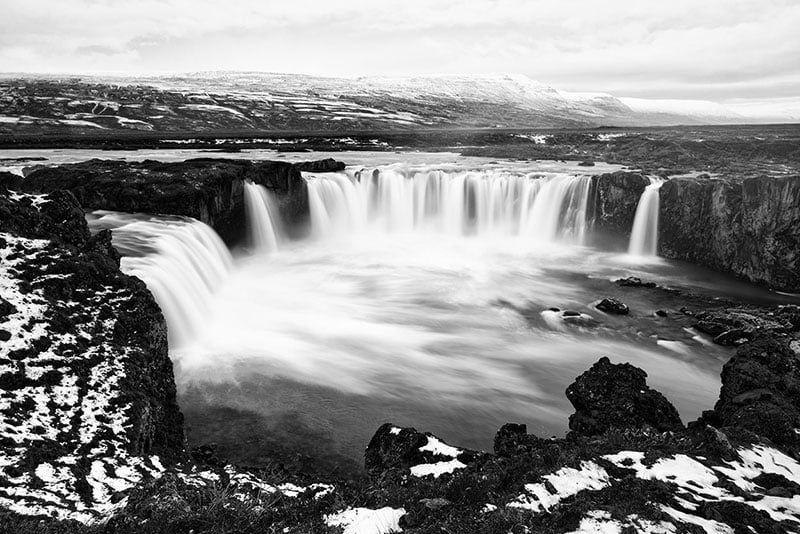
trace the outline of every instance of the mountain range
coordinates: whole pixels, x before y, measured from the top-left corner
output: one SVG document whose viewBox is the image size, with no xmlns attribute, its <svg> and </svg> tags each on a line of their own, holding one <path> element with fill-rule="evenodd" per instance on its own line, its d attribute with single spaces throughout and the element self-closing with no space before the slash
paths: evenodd
<svg viewBox="0 0 800 534">
<path fill-rule="evenodd" d="M 159 132 L 321 131 L 326 132 L 402 130 L 440 128 L 582 128 L 604 126 L 660 126 L 684 124 L 743 124 L 768 120 L 742 115 L 715 102 L 691 100 L 654 100 L 618 97 L 604 93 L 581 93 L 559 90 L 521 75 L 384 77 L 333 78 L 303 75 L 239 72 L 206 72 L 181 75 L 124 77 L 107 76 L 3 75 L 0 79 L 0 134 L 137 130 Z"/>
</svg>

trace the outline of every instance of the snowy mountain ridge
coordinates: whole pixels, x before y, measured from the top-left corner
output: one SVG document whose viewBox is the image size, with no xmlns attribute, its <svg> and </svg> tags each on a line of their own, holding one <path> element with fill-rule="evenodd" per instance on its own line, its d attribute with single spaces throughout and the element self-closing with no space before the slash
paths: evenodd
<svg viewBox="0 0 800 534">
<path fill-rule="evenodd" d="M 358 131 L 433 128 L 588 128 L 600 126 L 663 126 L 760 122 L 753 114 L 743 115 L 720 104 L 701 100 L 654 100 L 620 97 L 605 93 L 562 91 L 519 74 L 483 75 L 437 75 L 402 77 L 325 77 L 289 74 L 242 72 L 204 72 L 165 76 L 76 76 L 0 75 L 0 132 L 73 129 L 143 130 L 172 132 L 264 130 L 299 131 Z"/>
</svg>

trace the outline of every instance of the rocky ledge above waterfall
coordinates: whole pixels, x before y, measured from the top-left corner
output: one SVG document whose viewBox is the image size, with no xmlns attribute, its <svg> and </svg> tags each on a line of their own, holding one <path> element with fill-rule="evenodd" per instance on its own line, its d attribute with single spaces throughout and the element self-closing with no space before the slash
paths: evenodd
<svg viewBox="0 0 800 534">
<path fill-rule="evenodd" d="M 5 173 L 0 178 L 0 186 L 29 193 L 39 194 L 64 189 L 73 193 L 83 208 L 130 212 L 190 216 L 212 226 L 226 242 L 232 243 L 242 239 L 245 226 L 244 181 L 248 180 L 265 187 L 275 193 L 279 209 L 290 230 L 302 232 L 308 220 L 309 213 L 306 183 L 301 176 L 301 171 L 328 172 L 341 170 L 344 164 L 330 159 L 293 164 L 285 162 L 226 159 L 196 159 L 179 162 L 164 162 L 152 161 L 132 162 L 96 159 L 80 163 L 57 166 L 36 166 L 25 169 L 25 178 Z"/>
<path fill-rule="evenodd" d="M 781 291 L 800 292 L 800 176 L 767 176 L 742 178 L 737 176 L 700 174 L 670 177 L 661 187 L 658 229 L 659 255 L 668 258 L 688 261 L 737 276 Z M 622 172 L 596 176 L 594 187 L 594 220 L 597 229 L 624 235 L 630 232 L 636 205 L 648 181 L 640 172 Z"/>
</svg>

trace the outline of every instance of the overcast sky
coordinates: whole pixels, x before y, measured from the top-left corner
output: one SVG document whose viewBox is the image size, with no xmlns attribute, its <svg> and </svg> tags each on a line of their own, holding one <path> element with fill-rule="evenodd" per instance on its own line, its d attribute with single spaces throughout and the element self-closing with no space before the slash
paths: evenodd
<svg viewBox="0 0 800 534">
<path fill-rule="evenodd" d="M 561 89 L 610 92 L 619 96 L 707 99 L 724 102 L 792 102 L 800 95 L 800 1 L 788 0 L 283 0 L 0 0 L 0 72 L 136 73 L 181 72 L 204 70 L 250 70 L 328 75 L 519 73 Z"/>
</svg>

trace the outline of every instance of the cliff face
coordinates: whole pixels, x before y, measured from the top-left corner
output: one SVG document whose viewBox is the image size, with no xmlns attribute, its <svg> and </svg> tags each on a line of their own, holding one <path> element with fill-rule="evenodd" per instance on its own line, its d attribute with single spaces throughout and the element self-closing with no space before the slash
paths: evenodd
<svg viewBox="0 0 800 534">
<path fill-rule="evenodd" d="M 168 355 L 166 324 L 157 304 L 142 282 L 119 272 L 119 258 L 107 231 L 91 237 L 80 205 L 72 194 L 60 190 L 45 196 L 0 192 L 0 421 L 0 507 L 26 515 L 42 515 L 90 523 L 116 509 L 120 492 L 156 475 L 183 451 L 182 417 L 176 402 L 172 365 Z"/>
<path fill-rule="evenodd" d="M 676 178 L 668 181 L 662 186 L 660 194 L 659 251 L 665 257 L 693 262 L 749 279 L 781 290 L 800 291 L 800 177 L 763 177 L 740 180 L 699 178 Z"/>
<path fill-rule="evenodd" d="M 621 235 L 629 235 L 631 231 L 638 201 L 645 188 L 650 182 L 646 177 L 640 174 L 621 171 L 594 177 L 590 194 L 592 199 L 590 216 L 594 221 L 594 227 L 598 230 Z"/>
<path fill-rule="evenodd" d="M 307 223 L 309 210 L 306 184 L 298 167 L 288 162 L 256 162 L 236 160 L 196 159 L 183 162 L 164 163 L 155 161 L 131 162 L 92 160 L 76 164 L 38 168 L 29 173 L 16 187 L 28 193 L 43 193 L 63 189 L 71 191 L 84 208 L 118 211 L 189 216 L 208 224 L 229 244 L 242 239 L 245 229 L 244 180 L 251 180 L 273 191 L 283 216 L 289 227 L 301 232 Z"/>
<path fill-rule="evenodd" d="M 659 241 L 659 255 L 667 258 L 684 260 L 737 276 L 781 290 L 800 292 L 800 177 L 709 178 L 707 174 L 696 177 L 677 177 L 667 180 L 660 190 Z M 594 177 L 589 213 L 597 230 L 625 236 L 630 234 L 640 196 L 650 181 L 639 173 L 621 171 Z"/>
</svg>

